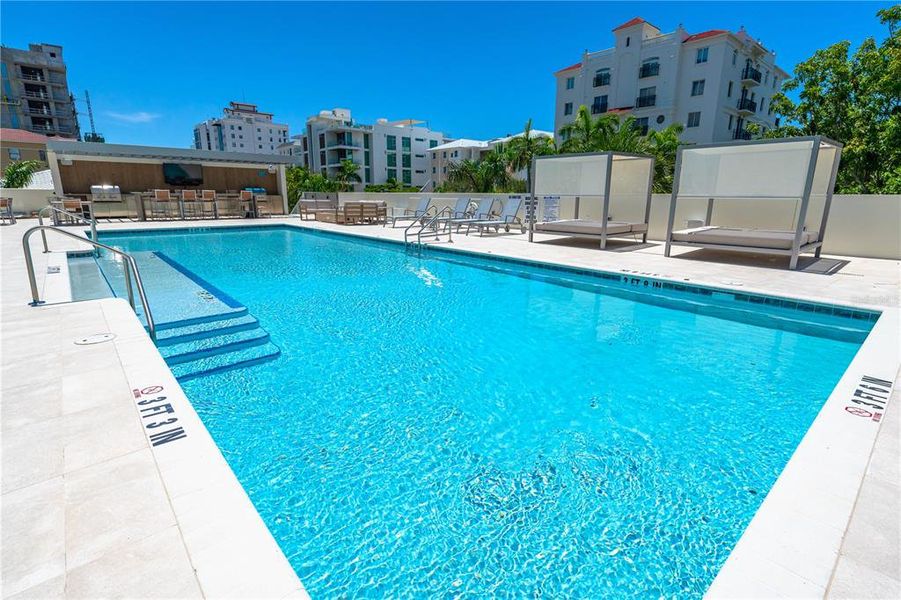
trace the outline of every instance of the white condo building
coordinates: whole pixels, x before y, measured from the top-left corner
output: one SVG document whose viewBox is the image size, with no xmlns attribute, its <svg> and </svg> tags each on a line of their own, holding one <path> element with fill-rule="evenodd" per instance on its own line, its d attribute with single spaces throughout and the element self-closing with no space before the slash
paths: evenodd
<svg viewBox="0 0 901 600">
<path fill-rule="evenodd" d="M 496 147 L 522 135 L 523 134 L 510 135 L 485 141 L 465 138 L 454 140 L 430 149 L 431 161 L 431 175 L 432 185 L 429 190 L 433 190 L 447 180 L 448 170 L 451 164 L 467 160 L 480 160 L 484 155 Z M 551 132 L 532 129 L 530 138 L 542 137 L 553 138 L 555 134 Z M 516 173 L 520 178 L 524 178 L 523 173 Z"/>
<path fill-rule="evenodd" d="M 681 123 L 685 128 L 682 138 L 685 142 L 704 143 L 750 138 L 747 123 L 755 123 L 765 130 L 778 124 L 771 107 L 771 99 L 789 74 L 775 64 L 775 54 L 743 31 L 712 30 L 690 35 L 681 25 L 672 33 L 661 33 L 659 29 L 640 18 L 635 18 L 614 29 L 615 47 L 600 51 L 584 53 L 580 62 L 556 72 L 555 131 L 560 141 L 560 128 L 573 120 L 580 105 L 585 105 L 593 115 L 609 112 L 633 115 L 642 130 L 661 129 L 673 123 Z"/>
<path fill-rule="evenodd" d="M 196 149 L 232 152 L 267 154 L 275 154 L 279 146 L 288 141 L 288 125 L 273 122 L 273 114 L 258 111 L 257 105 L 244 103 L 230 102 L 229 107 L 223 109 L 223 117 L 210 119 L 195 126 L 194 131 L 194 145 Z"/>
<path fill-rule="evenodd" d="M 302 157 L 300 163 L 331 178 L 337 172 L 342 160 L 348 159 L 361 166 L 358 173 L 362 181 L 361 187 L 367 184 L 382 184 L 391 179 L 403 184 L 423 188 L 430 187 L 430 161 L 428 150 L 447 141 L 442 133 L 430 130 L 422 121 L 411 120 L 391 121 L 379 119 L 372 125 L 359 124 L 353 120 L 349 109 L 337 108 L 330 110 L 324 110 L 306 120 L 306 133 L 296 136 L 276 150 L 280 152 Z"/>
</svg>

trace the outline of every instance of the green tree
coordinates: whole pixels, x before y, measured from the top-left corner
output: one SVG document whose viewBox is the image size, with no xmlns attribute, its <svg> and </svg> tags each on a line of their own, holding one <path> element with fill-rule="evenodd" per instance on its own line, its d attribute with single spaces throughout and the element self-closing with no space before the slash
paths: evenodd
<svg viewBox="0 0 901 600">
<path fill-rule="evenodd" d="M 796 103 L 783 92 L 774 96 L 771 106 L 784 122 L 781 126 L 767 132 L 764 137 L 780 137 L 802 135 L 824 135 L 844 144 L 836 190 L 843 193 L 901 193 L 901 27 L 901 4 L 877 11 L 880 22 L 888 28 L 889 36 L 880 44 L 872 37 L 865 39 L 852 55 L 849 41 L 843 41 L 815 52 L 811 58 L 797 65 L 794 71 L 795 77 L 784 84 L 783 91 L 798 91 Z"/>
<path fill-rule="evenodd" d="M 621 118 L 613 114 L 604 114 L 593 118 L 585 105 L 579 107 L 575 120 L 561 128 L 561 133 L 566 139 L 561 146 L 562 153 L 601 152 L 609 151 L 650 155 L 655 156 L 655 171 L 653 192 L 666 193 L 671 192 L 677 147 L 682 143 L 680 139 L 683 129 L 682 124 L 673 124 L 659 131 L 650 130 L 647 135 L 643 135 L 637 125 L 634 117 Z"/>
<path fill-rule="evenodd" d="M 512 139 L 500 148 L 500 152 L 504 153 L 509 168 L 515 173 L 525 169 L 527 174 L 525 191 L 531 191 L 532 173 L 532 162 L 535 157 L 555 153 L 554 141 L 550 138 L 532 135 L 532 119 L 529 119 L 526 123 L 522 134 Z M 516 186 L 511 180 L 510 184 Z"/>
<path fill-rule="evenodd" d="M 314 173 L 307 168 L 302 166 L 289 167 L 286 171 L 286 179 L 288 191 L 288 197 L 292 209 L 303 192 L 332 192 L 339 191 L 338 184 L 319 173 Z"/>
<path fill-rule="evenodd" d="M 340 163 L 338 171 L 334 178 L 334 182 L 338 185 L 339 191 L 352 191 L 355 183 L 361 183 L 362 180 L 358 173 L 360 166 L 349 159 L 342 159 Z"/>
<path fill-rule="evenodd" d="M 9 188 L 24 188 L 30 181 L 33 174 L 41 168 L 41 162 L 34 160 L 26 160 L 24 161 L 18 161 L 9 163 L 4 171 L 2 181 L 2 187 Z"/>
<path fill-rule="evenodd" d="M 390 193 L 395 192 L 416 192 L 420 190 L 417 187 L 399 183 L 395 178 L 390 178 L 383 184 L 368 184 L 364 187 L 366 192 L 386 192 Z"/>
</svg>

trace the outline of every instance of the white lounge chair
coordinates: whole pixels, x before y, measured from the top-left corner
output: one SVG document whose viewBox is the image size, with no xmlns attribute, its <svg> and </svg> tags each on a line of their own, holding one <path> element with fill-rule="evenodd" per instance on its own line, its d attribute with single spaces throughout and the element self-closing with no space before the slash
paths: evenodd
<svg viewBox="0 0 901 600">
<path fill-rule="evenodd" d="M 523 221 L 517 215 L 522 204 L 522 197 L 510 197 L 504 204 L 500 214 L 497 218 L 474 221 L 467 223 L 467 236 L 471 227 L 477 227 L 481 236 L 485 229 L 494 228 L 495 232 L 499 232 L 501 226 L 509 233 L 511 225 L 518 223 L 522 234 L 526 231 Z"/>
<path fill-rule="evenodd" d="M 392 224 L 392 228 L 396 226 L 396 222 L 401 221 L 417 221 L 429 215 L 432 207 L 430 197 L 425 197 L 420 199 L 419 203 L 415 209 L 404 209 L 404 213 L 399 215 L 393 215 L 388 218 Z"/>
</svg>

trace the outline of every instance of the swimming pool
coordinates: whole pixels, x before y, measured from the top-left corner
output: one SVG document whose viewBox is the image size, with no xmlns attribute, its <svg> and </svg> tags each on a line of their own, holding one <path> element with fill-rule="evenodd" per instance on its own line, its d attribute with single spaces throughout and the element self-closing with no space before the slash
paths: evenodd
<svg viewBox="0 0 901 600">
<path fill-rule="evenodd" d="M 102 240 L 135 252 L 159 252 L 202 283 L 247 307 L 282 353 L 272 361 L 186 380 L 184 389 L 270 529 L 312 595 L 459 595 L 698 596 L 706 589 L 871 327 L 873 315 L 683 287 L 616 275 L 605 278 L 443 253 L 409 254 L 394 246 L 277 227 L 267 229 L 100 235 Z"/>
</svg>

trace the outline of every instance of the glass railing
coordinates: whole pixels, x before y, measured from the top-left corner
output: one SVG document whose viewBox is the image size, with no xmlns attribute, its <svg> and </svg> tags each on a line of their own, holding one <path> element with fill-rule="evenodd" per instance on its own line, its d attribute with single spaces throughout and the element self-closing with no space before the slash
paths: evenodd
<svg viewBox="0 0 901 600">
<path fill-rule="evenodd" d="M 640 96 L 636 99 L 636 106 L 640 108 L 644 107 L 648 107 L 655 106 L 656 102 L 656 94 L 652 95 Z"/>
<path fill-rule="evenodd" d="M 762 77 L 761 72 L 752 66 L 748 65 L 743 69 L 742 74 L 742 80 L 752 80 L 757 83 L 761 83 Z"/>
<path fill-rule="evenodd" d="M 606 113 L 608 109 L 608 104 L 592 104 L 591 109 L 591 114 L 599 114 Z"/>
<path fill-rule="evenodd" d="M 737 106 L 738 110 L 752 112 L 756 112 L 757 105 L 756 101 L 746 98 L 742 98 L 738 100 Z"/>
</svg>

